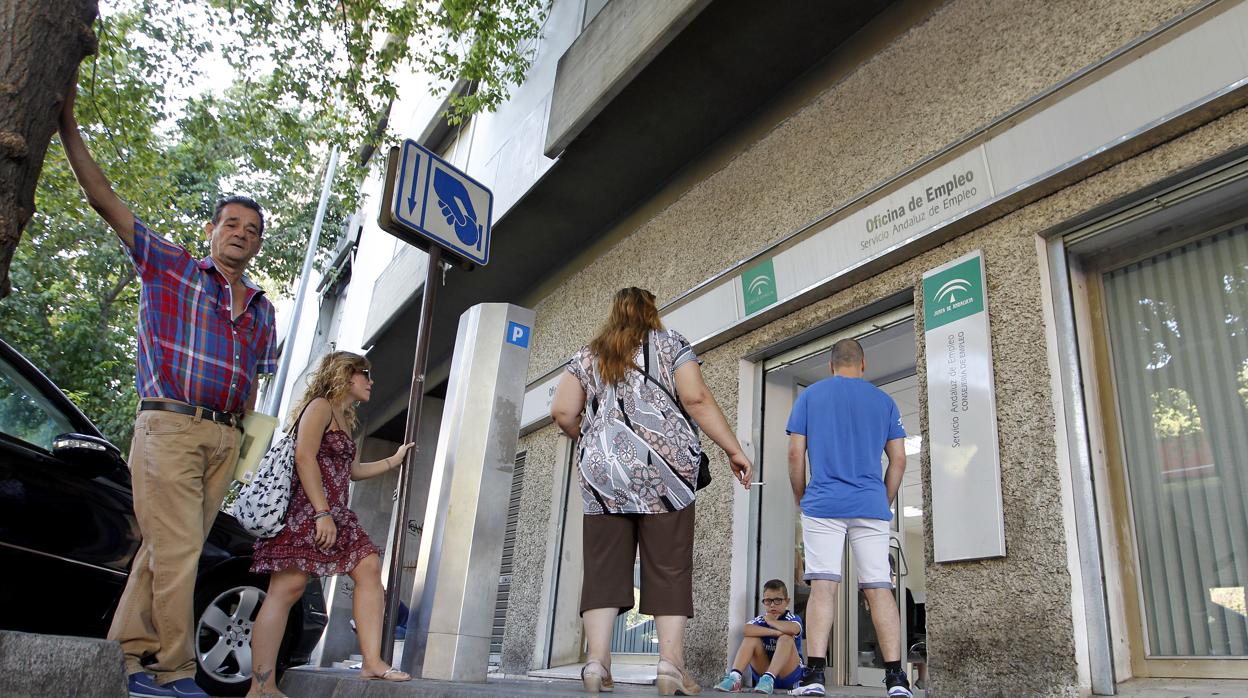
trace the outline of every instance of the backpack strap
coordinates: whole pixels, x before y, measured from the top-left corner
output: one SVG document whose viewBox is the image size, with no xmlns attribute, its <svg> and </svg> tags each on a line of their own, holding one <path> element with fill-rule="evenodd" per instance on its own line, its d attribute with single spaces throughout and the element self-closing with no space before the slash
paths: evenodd
<svg viewBox="0 0 1248 698">
<path fill-rule="evenodd" d="M 650 349 L 650 344 L 649 340 L 651 331 L 647 329 L 643 342 L 643 358 L 644 374 L 649 377 L 654 378 L 653 374 L 651 372 Z"/>
<path fill-rule="evenodd" d="M 313 400 L 309 400 L 304 406 L 288 433 L 289 437 L 296 438 L 298 428 L 304 414 Z"/>
</svg>

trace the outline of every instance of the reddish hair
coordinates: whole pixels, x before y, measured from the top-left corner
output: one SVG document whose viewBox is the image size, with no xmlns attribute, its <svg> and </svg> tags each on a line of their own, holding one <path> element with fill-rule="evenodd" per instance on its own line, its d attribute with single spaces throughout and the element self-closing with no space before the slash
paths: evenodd
<svg viewBox="0 0 1248 698">
<path fill-rule="evenodd" d="M 614 384 L 623 380 L 630 368 L 636 368 L 634 357 L 636 350 L 642 343 L 649 331 L 663 329 L 655 301 L 654 294 L 647 290 L 635 287 L 629 287 L 620 290 L 615 294 L 609 318 L 599 333 L 589 344 L 590 351 L 595 357 L 599 373 L 605 383 Z"/>
</svg>

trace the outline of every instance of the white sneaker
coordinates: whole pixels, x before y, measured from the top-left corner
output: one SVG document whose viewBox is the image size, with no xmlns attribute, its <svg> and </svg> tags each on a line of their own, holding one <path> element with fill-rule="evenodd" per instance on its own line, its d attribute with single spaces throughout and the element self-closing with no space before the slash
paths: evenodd
<svg viewBox="0 0 1248 698">
<path fill-rule="evenodd" d="M 789 694 L 799 696 L 826 696 L 826 691 L 823 683 L 824 673 L 823 668 L 815 670 L 810 667 L 806 667 L 798 686 L 790 690 Z"/>
</svg>

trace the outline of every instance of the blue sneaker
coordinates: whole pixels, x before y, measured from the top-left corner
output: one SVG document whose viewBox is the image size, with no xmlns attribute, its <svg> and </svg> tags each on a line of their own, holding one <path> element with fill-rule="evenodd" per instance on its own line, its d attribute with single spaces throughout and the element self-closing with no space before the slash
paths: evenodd
<svg viewBox="0 0 1248 698">
<path fill-rule="evenodd" d="M 129 675 L 127 680 L 129 696 L 133 698 L 172 698 L 177 695 L 173 691 L 160 686 L 155 681 L 154 677 L 143 671 L 139 671 Z"/>
<path fill-rule="evenodd" d="M 162 685 L 162 688 L 170 691 L 169 695 L 178 698 L 211 698 L 208 694 L 199 687 L 192 678 L 183 678 Z"/>
<path fill-rule="evenodd" d="M 733 693 L 740 692 L 742 687 L 742 678 L 741 674 L 733 670 L 729 670 L 724 676 L 718 684 L 714 687 L 716 691 L 723 692 L 729 692 Z"/>
<path fill-rule="evenodd" d="M 755 685 L 753 692 L 759 694 L 773 694 L 774 691 L 775 677 L 768 673 L 764 673 L 759 679 Z"/>
</svg>

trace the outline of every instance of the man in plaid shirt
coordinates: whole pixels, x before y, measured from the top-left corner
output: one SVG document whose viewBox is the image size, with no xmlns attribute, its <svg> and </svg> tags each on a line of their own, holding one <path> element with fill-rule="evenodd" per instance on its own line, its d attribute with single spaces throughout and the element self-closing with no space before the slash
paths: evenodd
<svg viewBox="0 0 1248 698">
<path fill-rule="evenodd" d="M 91 205 L 114 230 L 129 253 L 142 284 L 139 304 L 137 386 L 140 402 L 129 455 L 135 512 L 143 539 L 108 635 L 120 642 L 126 659 L 131 697 L 208 696 L 194 683 L 193 598 L 199 555 L 231 480 L 241 441 L 241 417 L 245 409 L 255 407 L 258 373 L 273 373 L 276 369 L 274 311 L 266 296 L 243 273 L 261 247 L 264 223 L 261 207 L 248 197 L 229 197 L 217 203 L 210 223 L 204 224 L 211 254 L 197 261 L 183 248 L 148 229 L 117 195 L 83 143 L 73 112 L 74 94 L 71 89 L 61 116 L 60 137 L 72 168 Z"/>
</svg>

